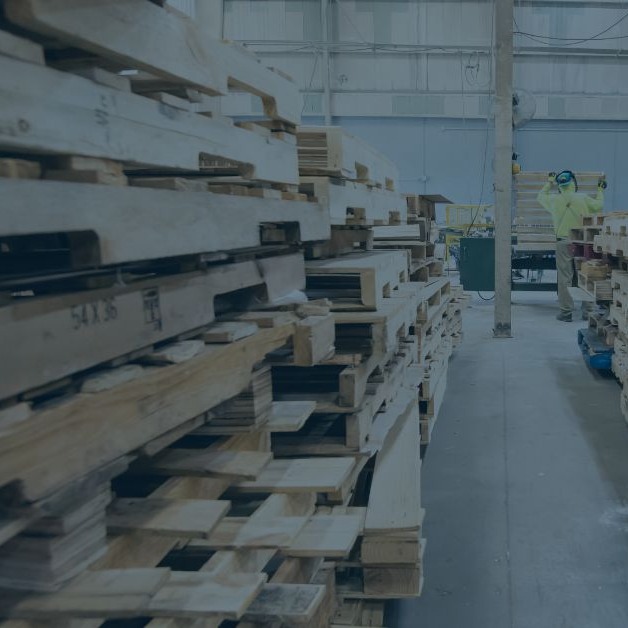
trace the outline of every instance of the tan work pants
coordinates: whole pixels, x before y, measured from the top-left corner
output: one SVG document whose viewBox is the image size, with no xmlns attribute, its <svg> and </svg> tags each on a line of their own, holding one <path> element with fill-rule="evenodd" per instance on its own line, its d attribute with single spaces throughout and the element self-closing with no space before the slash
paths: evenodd
<svg viewBox="0 0 628 628">
<path fill-rule="evenodd" d="M 573 299 L 569 292 L 568 288 L 572 286 L 573 282 L 574 266 L 570 242 L 567 240 L 558 240 L 556 247 L 556 263 L 557 271 L 558 299 L 561 311 L 564 313 L 571 313 L 574 308 L 574 304 Z"/>
</svg>

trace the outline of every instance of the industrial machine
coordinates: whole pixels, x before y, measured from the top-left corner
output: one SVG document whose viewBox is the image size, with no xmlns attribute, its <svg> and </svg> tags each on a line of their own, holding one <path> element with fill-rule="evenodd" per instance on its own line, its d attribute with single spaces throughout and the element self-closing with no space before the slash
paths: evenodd
<svg viewBox="0 0 628 628">
<path fill-rule="evenodd" d="M 495 290 L 495 242 L 493 237 L 466 237 L 460 239 L 459 266 L 461 283 L 465 290 L 490 292 Z M 515 252 L 516 236 L 513 236 L 512 277 L 512 291 L 556 291 L 557 287 L 555 282 L 548 283 L 543 281 L 543 270 L 556 270 L 555 251 Z"/>
</svg>

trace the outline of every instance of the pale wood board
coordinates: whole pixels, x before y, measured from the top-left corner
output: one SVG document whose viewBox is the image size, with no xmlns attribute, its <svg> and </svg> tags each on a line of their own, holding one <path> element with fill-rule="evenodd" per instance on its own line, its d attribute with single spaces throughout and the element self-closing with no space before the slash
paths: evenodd
<svg viewBox="0 0 628 628">
<path fill-rule="evenodd" d="M 294 363 L 299 366 L 310 366 L 315 365 L 334 352 L 335 333 L 334 318 L 330 313 L 324 316 L 310 316 L 302 320 L 297 324 L 293 341 Z"/>
<path fill-rule="evenodd" d="M 13 605 L 10 600 L 3 599 L 0 603 L 9 604 L 9 608 L 3 609 L 9 617 L 18 618 L 50 620 L 52 618 L 75 617 L 94 618 L 133 617 L 145 612 L 151 598 L 168 580 L 171 574 L 170 569 L 118 569 L 87 572 L 60 591 L 55 593 L 27 597 Z"/>
<path fill-rule="evenodd" d="M 226 343 L 236 341 L 254 334 L 258 331 L 258 327 L 255 323 L 221 322 L 215 324 L 203 334 L 203 338 L 206 343 Z"/>
<path fill-rule="evenodd" d="M 261 590 L 268 577 L 264 573 L 244 573 L 216 574 L 209 572 L 173 572 L 167 581 L 150 600 L 147 610 L 149 616 L 180 617 L 190 618 L 218 616 L 222 618 L 239 619 L 250 604 Z"/>
<path fill-rule="evenodd" d="M 211 345 L 190 361 L 177 365 L 148 369 L 143 377 L 95 395 L 76 395 L 53 406 L 34 412 L 29 419 L 6 426 L 0 439 L 0 476 L 9 481 L 20 480 L 24 498 L 37 500 L 75 477 L 79 477 L 137 448 L 239 393 L 248 385 L 252 368 L 269 352 L 285 344 L 292 334 L 295 326 L 288 324 L 259 332 L 255 335 L 227 345 Z M 76 452 L 72 457 L 67 457 L 67 451 Z"/>
<path fill-rule="evenodd" d="M 318 514 L 312 517 L 285 553 L 290 556 L 303 557 L 311 557 L 322 556 L 328 558 L 344 558 L 349 555 L 364 525 L 364 516 L 359 514 L 337 515 L 339 514 L 325 515 Z"/>
<path fill-rule="evenodd" d="M 210 447 L 206 450 L 184 449 L 170 449 L 159 455 L 148 463 L 148 470 L 152 473 L 171 475 L 187 475 L 204 477 L 209 476 L 227 477 L 236 480 L 257 478 L 271 462 L 272 454 L 267 452 L 245 451 L 220 451 Z"/>
<path fill-rule="evenodd" d="M 200 500 L 161 499 L 153 498 L 137 499 L 121 498 L 114 501 L 107 513 L 107 525 L 109 529 L 115 532 L 131 531 L 135 530 L 143 533 L 192 538 L 208 538 L 219 523 L 229 510 L 230 501 Z"/>
<path fill-rule="evenodd" d="M 380 532 L 390 532 L 394 530 L 412 530 L 420 528 L 422 517 L 420 494 L 420 472 L 421 468 L 420 447 L 420 432 L 418 406 L 415 398 L 407 407 L 404 419 L 388 433 L 378 454 L 376 460 L 365 524 L 365 534 Z"/>
<path fill-rule="evenodd" d="M 295 432 L 301 429 L 316 408 L 316 403 L 312 401 L 285 401 L 273 402 L 270 416 L 262 429 L 269 432 Z"/>
<path fill-rule="evenodd" d="M 247 493 L 290 492 L 333 492 L 339 490 L 355 466 L 355 460 L 351 458 L 319 458 L 317 459 L 303 459 L 275 460 L 271 462 L 255 481 L 243 482 L 236 485 L 237 490 Z"/>
<path fill-rule="evenodd" d="M 258 624 L 264 622 L 280 622 L 287 625 L 299 624 L 307 625 L 323 602 L 326 590 L 325 586 L 312 584 L 282 584 L 270 583 L 265 586 L 260 593 L 247 609 L 242 620 Z"/>
</svg>

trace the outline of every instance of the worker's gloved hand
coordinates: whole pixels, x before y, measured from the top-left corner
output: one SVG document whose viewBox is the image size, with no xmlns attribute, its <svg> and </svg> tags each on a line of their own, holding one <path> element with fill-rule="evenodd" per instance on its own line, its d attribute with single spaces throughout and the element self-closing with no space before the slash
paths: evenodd
<svg viewBox="0 0 628 628">
<path fill-rule="evenodd" d="M 605 177 L 601 177 L 598 181 L 598 188 L 599 190 L 603 190 L 607 189 L 608 185 L 606 180 Z"/>
<path fill-rule="evenodd" d="M 553 184 L 557 183 L 556 182 L 556 179 L 557 173 L 553 172 L 549 172 L 551 173 L 548 173 L 548 183 Z"/>
</svg>

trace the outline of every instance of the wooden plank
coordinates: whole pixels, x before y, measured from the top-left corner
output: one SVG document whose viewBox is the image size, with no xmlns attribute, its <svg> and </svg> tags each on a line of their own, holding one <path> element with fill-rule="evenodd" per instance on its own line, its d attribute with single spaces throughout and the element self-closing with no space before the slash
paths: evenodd
<svg viewBox="0 0 628 628">
<path fill-rule="evenodd" d="M 76 75 L 6 57 L 0 57 L 0 95 L 3 105 L 0 115 L 0 144 L 3 148 L 22 151 L 80 155 L 121 161 L 138 166 L 196 171 L 218 159 L 227 161 L 245 178 L 296 185 L 298 181 L 296 146 L 275 134 L 267 139 L 254 132 L 227 124 L 220 120 L 170 107 L 133 93 L 111 88 Z"/>
<path fill-rule="evenodd" d="M 314 509 L 315 496 L 311 494 L 273 494 L 266 498 L 261 506 L 248 518 L 232 517 L 224 518 L 208 540 L 192 541 L 191 546 L 209 547 L 215 549 L 232 549 L 236 550 L 247 549 L 273 549 L 289 547 L 299 532 L 307 522 Z"/>
<path fill-rule="evenodd" d="M 0 600 L 0 611 L 5 617 L 48 620 L 53 618 L 91 617 L 95 618 L 110 617 L 127 617 L 140 616 L 141 612 L 145 612 L 151 598 L 170 578 L 170 569 L 152 569 L 122 569 L 87 572 L 57 593 L 24 597 L 21 601 L 10 600 L 5 597 Z"/>
<path fill-rule="evenodd" d="M 238 491 L 246 493 L 272 493 L 309 492 L 334 492 L 340 489 L 355 465 L 355 460 L 351 458 L 319 458 L 311 459 L 273 460 L 255 481 L 242 482 L 236 485 Z"/>
<path fill-rule="evenodd" d="M 319 363 L 334 352 L 335 331 L 334 318 L 331 314 L 324 316 L 310 316 L 300 321 L 296 327 L 293 342 L 294 363 L 299 366 L 311 366 Z"/>
<path fill-rule="evenodd" d="M 206 547 L 218 550 L 264 549 L 289 548 L 296 537 L 308 521 L 308 517 L 292 517 L 284 515 L 270 519 L 265 519 L 262 523 L 253 518 L 246 518 L 228 517 L 223 520 L 206 542 L 190 544 L 193 547 Z"/>
<path fill-rule="evenodd" d="M 24 2 L 10 0 L 5 6 L 7 17 L 22 26 L 115 61 L 125 67 L 145 70 L 171 82 L 188 85 L 210 95 L 226 94 L 229 86 L 261 96 L 267 116 L 296 124 L 300 121 L 301 106 L 298 89 L 294 83 L 283 75 L 262 66 L 256 58 L 237 45 L 211 39 L 205 28 L 194 21 L 146 2 L 98 5 L 94 6 L 89 0 L 28 0 Z M 132 37 L 127 36 L 129 24 L 149 24 L 149 29 L 135 29 Z M 168 42 L 167 51 L 161 44 L 164 40 Z"/>
<path fill-rule="evenodd" d="M 69 481 L 129 452 L 241 392 L 248 384 L 252 368 L 269 352 L 286 343 L 293 333 L 294 325 L 288 324 L 259 332 L 255 335 L 228 345 L 210 345 L 202 353 L 186 363 L 148 370 L 143 377 L 95 395 L 76 395 L 63 402 L 34 412 L 29 419 L 7 426 L 0 439 L 0 475 L 7 483 L 18 479 L 25 499 L 38 499 Z M 75 455 L 68 457 L 66 451 L 73 451 Z"/>
<path fill-rule="evenodd" d="M 245 573 L 217 574 L 201 572 L 172 572 L 168 580 L 150 600 L 147 610 L 149 616 L 200 618 L 216 616 L 229 619 L 239 619 L 261 590 L 267 578 L 266 574 L 260 573 L 255 574 Z"/>
<path fill-rule="evenodd" d="M 0 179 L 0 195 L 15 201 L 3 208 L 0 236 L 15 236 L 45 233 L 94 232 L 98 240 L 96 263 L 107 265 L 143 260 L 256 247 L 261 246 L 260 225 L 264 223 L 298 223 L 301 241 L 328 239 L 330 233 L 329 220 L 316 204 L 266 199 L 156 190 L 128 187 L 86 185 L 45 181 L 27 181 Z M 141 230 L 142 238 L 136 236 Z"/>
<path fill-rule="evenodd" d="M 409 402 L 404 413 L 405 419 L 399 423 L 396 429 L 389 432 L 376 459 L 365 525 L 365 534 L 417 529 L 421 526 L 422 514 L 420 502 L 420 471 L 421 467 L 420 448 L 420 430 L 417 401 L 414 396 Z"/>
<path fill-rule="evenodd" d="M 203 334 L 203 340 L 207 343 L 227 343 L 236 341 L 254 334 L 258 331 L 258 327 L 256 323 L 234 322 L 221 322 L 215 324 Z"/>
<path fill-rule="evenodd" d="M 320 556 L 328 558 L 344 558 L 349 555 L 364 525 L 364 513 L 360 514 L 340 515 L 317 515 L 311 518 L 289 548 L 285 551 L 286 555 L 298 557 L 315 557 Z"/>
<path fill-rule="evenodd" d="M 287 401 L 273 402 L 271 414 L 262 429 L 265 431 L 276 433 L 287 432 L 295 432 L 301 429 L 316 408 L 316 403 L 312 401 Z"/>
<path fill-rule="evenodd" d="M 230 478 L 236 480 L 250 479 L 254 480 L 260 475 L 272 460 L 272 454 L 267 452 L 245 451 L 220 451 L 210 447 L 205 450 L 181 449 L 170 449 L 149 462 L 144 471 L 157 474 L 206 477 L 213 476 Z"/>
<path fill-rule="evenodd" d="M 179 537 L 196 538 L 208 538 L 229 509 L 230 505 L 229 501 L 164 499 L 149 498 L 143 499 L 129 499 L 119 498 L 113 502 L 107 513 L 107 527 L 113 532 L 136 531 L 145 533 Z"/>
<path fill-rule="evenodd" d="M 272 583 L 266 585 L 247 609 L 242 620 L 256 623 L 279 622 L 283 625 L 292 625 L 297 624 L 308 625 L 323 602 L 325 597 L 326 587 L 322 585 L 296 584 L 278 584 Z"/>
</svg>

